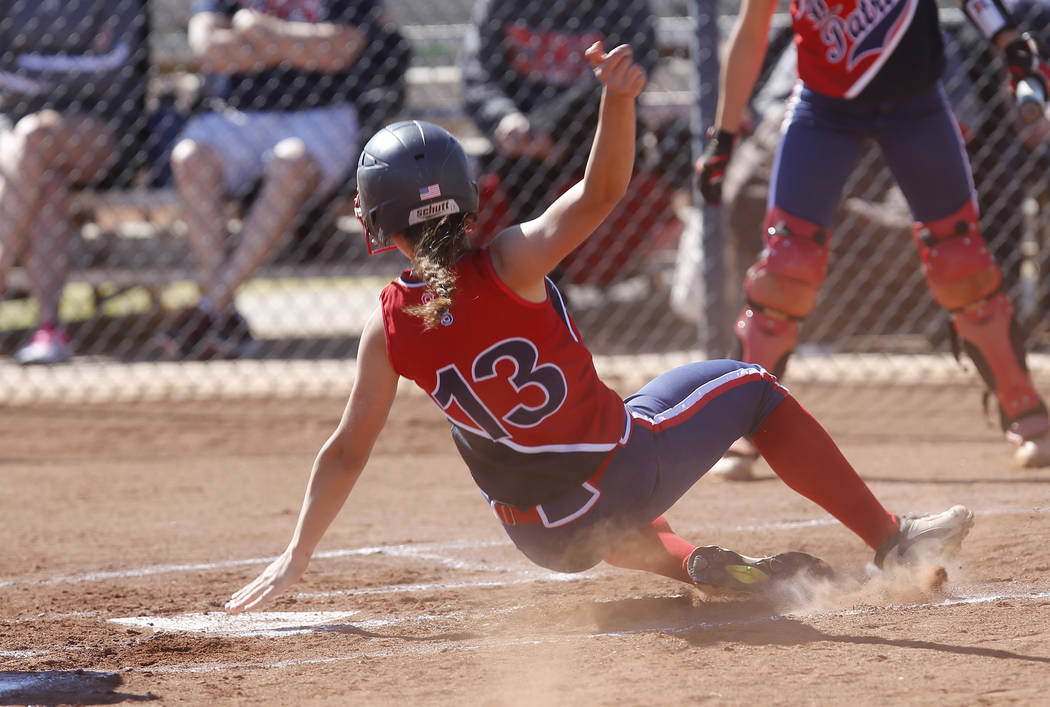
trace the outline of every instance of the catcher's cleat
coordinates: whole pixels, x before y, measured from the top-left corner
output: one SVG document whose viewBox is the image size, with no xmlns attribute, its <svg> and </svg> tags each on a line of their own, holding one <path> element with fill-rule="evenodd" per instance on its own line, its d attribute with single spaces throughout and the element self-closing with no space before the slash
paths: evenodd
<svg viewBox="0 0 1050 707">
<path fill-rule="evenodd" d="M 1015 450 L 1014 457 L 1018 465 L 1025 468 L 1033 468 L 1050 466 L 1050 433 L 1036 438 L 1023 440 Z"/>
<path fill-rule="evenodd" d="M 766 593 L 788 581 L 804 578 L 829 579 L 833 577 L 833 571 L 829 565 L 820 559 L 802 552 L 787 552 L 760 558 L 747 557 L 728 549 L 715 546 L 697 547 L 690 556 L 686 565 L 690 577 L 697 586 L 719 590 L 731 590 L 752 593 Z"/>
<path fill-rule="evenodd" d="M 912 566 L 930 562 L 955 553 L 973 525 L 973 515 L 965 506 L 957 505 L 941 513 L 916 516 L 899 516 L 899 528 L 897 533 L 878 547 L 873 563 L 880 568 L 900 566 Z"/>
<path fill-rule="evenodd" d="M 755 478 L 754 470 L 755 458 L 746 456 L 727 453 L 712 466 L 708 473 L 714 478 L 729 481 L 749 481 Z"/>
</svg>

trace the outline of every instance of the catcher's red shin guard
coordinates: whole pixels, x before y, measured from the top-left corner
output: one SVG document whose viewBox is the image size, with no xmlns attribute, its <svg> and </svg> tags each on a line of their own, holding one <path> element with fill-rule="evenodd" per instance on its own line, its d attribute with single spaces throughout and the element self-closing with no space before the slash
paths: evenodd
<svg viewBox="0 0 1050 707">
<path fill-rule="evenodd" d="M 913 236 L 919 249 L 927 282 L 936 301 L 947 310 L 955 311 L 976 303 L 996 292 L 1001 285 L 1002 275 L 981 235 L 978 224 L 978 212 L 975 204 L 970 201 L 952 214 L 936 221 L 913 224 Z"/>
<path fill-rule="evenodd" d="M 826 278 L 829 252 L 828 233 L 823 227 L 793 216 L 778 208 L 773 208 L 766 215 L 765 247 L 758 262 L 748 270 L 744 286 L 748 301 L 759 307 L 783 313 L 794 319 L 804 318 L 813 310 L 820 287 Z"/>
<path fill-rule="evenodd" d="M 741 313 L 735 325 L 734 330 L 739 341 L 740 349 L 737 358 L 743 361 L 757 363 L 777 377 L 782 376 L 786 367 L 788 357 L 793 350 L 798 337 L 799 325 L 797 321 L 786 317 L 777 318 L 762 310 L 751 306 L 746 306 Z"/>
<path fill-rule="evenodd" d="M 1008 438 L 1014 442 L 1040 437 L 1050 431 L 1047 409 L 1034 387 L 1026 365 L 1022 334 L 1014 316 L 1014 307 L 1006 295 L 999 292 L 977 306 L 953 313 L 953 324 L 967 351 L 989 389 L 993 392 L 999 404 L 1001 425 Z"/>
<path fill-rule="evenodd" d="M 749 269 L 743 285 L 748 303 L 738 318 L 734 329 L 740 344 L 738 359 L 759 364 L 777 376 L 782 375 L 788 358 L 797 340 L 799 327 L 798 321 L 812 312 L 821 286 L 826 277 L 829 252 L 828 233 L 823 227 L 796 217 L 775 207 L 766 214 L 765 247 L 758 262 Z"/>
</svg>

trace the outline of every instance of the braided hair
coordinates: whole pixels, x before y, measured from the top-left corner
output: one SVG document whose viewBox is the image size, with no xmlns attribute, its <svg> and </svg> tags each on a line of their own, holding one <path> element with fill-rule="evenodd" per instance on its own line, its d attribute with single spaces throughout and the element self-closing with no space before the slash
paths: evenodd
<svg viewBox="0 0 1050 707">
<path fill-rule="evenodd" d="M 405 230 L 404 235 L 413 245 L 412 261 L 415 274 L 426 284 L 430 297 L 424 297 L 423 303 L 404 308 L 406 313 L 422 319 L 425 331 L 434 328 L 448 316 L 456 286 L 456 277 L 453 266 L 469 248 L 467 225 L 467 219 L 471 214 L 456 213 L 434 220 L 411 226 Z"/>
</svg>

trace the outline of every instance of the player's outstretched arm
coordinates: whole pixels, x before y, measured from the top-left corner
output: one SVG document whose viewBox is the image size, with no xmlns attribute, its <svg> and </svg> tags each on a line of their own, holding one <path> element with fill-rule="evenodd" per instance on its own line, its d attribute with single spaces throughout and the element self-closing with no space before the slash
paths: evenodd
<svg viewBox="0 0 1050 707">
<path fill-rule="evenodd" d="M 225 605 L 226 610 L 233 613 L 259 608 L 295 583 L 306 570 L 315 547 L 344 504 L 366 463 L 378 435 L 386 421 L 397 390 L 398 376 L 388 360 L 381 315 L 378 309 L 367 322 L 360 344 L 354 385 L 339 425 L 322 447 L 315 460 L 298 522 L 289 545 L 256 579 L 235 593 Z"/>
<path fill-rule="evenodd" d="M 621 45 L 606 54 L 600 41 L 588 49 L 587 58 L 603 87 L 597 127 L 584 177 L 561 196 L 537 218 L 503 232 L 491 245 L 494 265 L 504 282 L 521 295 L 534 299 L 530 294 L 542 299 L 545 294 L 543 279 L 562 259 L 594 231 L 624 196 L 633 171 L 636 139 L 636 101 L 647 80 L 644 70 L 635 63 L 630 45 Z"/>
</svg>

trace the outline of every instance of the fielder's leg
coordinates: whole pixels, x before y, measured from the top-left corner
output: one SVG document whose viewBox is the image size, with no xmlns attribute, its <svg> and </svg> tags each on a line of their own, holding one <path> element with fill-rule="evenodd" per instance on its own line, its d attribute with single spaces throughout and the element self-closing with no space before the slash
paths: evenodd
<svg viewBox="0 0 1050 707">
<path fill-rule="evenodd" d="M 765 247 L 758 262 L 749 269 L 744 284 L 747 303 L 737 320 L 734 329 L 738 342 L 737 359 L 758 363 L 778 377 L 782 375 L 798 338 L 799 322 L 813 310 L 820 288 L 826 277 L 829 253 L 828 231 L 819 225 L 791 215 L 775 206 L 767 213 L 765 228 Z M 751 478 L 753 465 L 759 453 L 748 439 L 739 439 L 710 472 L 721 479 L 740 480 Z"/>
<path fill-rule="evenodd" d="M 970 200 L 955 213 L 936 221 L 914 224 L 913 235 L 920 250 L 925 275 L 933 296 L 940 305 L 951 312 L 953 326 L 979 373 L 999 404 L 1001 425 L 1007 439 L 1018 446 L 1014 456 L 1021 466 L 1050 466 L 1050 422 L 1045 404 L 1035 389 L 1027 367 L 1022 335 L 1014 314 L 1013 304 L 1001 290 L 1002 276 L 980 233 L 977 206 Z"/>
<path fill-rule="evenodd" d="M 1050 465 L 1050 440 L 1046 406 L 1036 393 L 1027 369 L 1021 335 L 1014 314 L 1013 305 L 1002 291 L 1002 274 L 980 233 L 971 168 L 962 136 L 943 89 L 938 86 L 898 107 L 898 118 L 877 136 L 888 164 L 909 203 L 914 217 L 913 237 L 919 249 L 927 282 L 936 301 L 951 313 L 953 326 L 986 384 L 999 403 L 1002 426 L 1008 440 L 1018 445 L 1016 460 L 1023 466 Z"/>
</svg>

